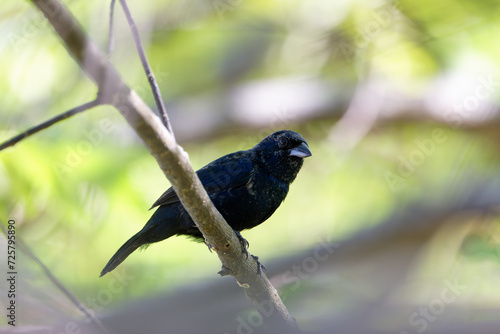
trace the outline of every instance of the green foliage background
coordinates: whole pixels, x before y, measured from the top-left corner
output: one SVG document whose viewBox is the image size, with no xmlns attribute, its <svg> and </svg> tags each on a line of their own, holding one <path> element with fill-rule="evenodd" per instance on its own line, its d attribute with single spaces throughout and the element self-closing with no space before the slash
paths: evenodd
<svg viewBox="0 0 500 334">
<path fill-rule="evenodd" d="M 500 49 L 495 41 L 500 34 L 499 1 L 402 1 L 395 3 L 360 1 L 285 1 L 168 1 L 130 2 L 167 104 L 201 94 L 227 91 L 230 87 L 260 79 L 300 75 L 331 80 L 347 85 L 364 80 L 367 64 L 404 91 L 419 97 L 437 76 L 465 72 L 499 78 Z M 228 130 L 204 140 L 182 143 L 196 169 L 224 154 L 251 147 L 271 131 L 288 127 L 301 133 L 308 141 L 314 156 L 307 159 L 285 202 L 266 224 L 243 234 L 251 242 L 250 252 L 259 255 L 264 262 L 313 247 L 321 240 L 335 241 L 372 226 L 415 199 L 425 198 L 438 204 L 464 190 L 456 184 L 470 175 L 498 178 L 499 146 L 490 133 L 454 128 L 437 123 L 404 121 L 376 127 L 350 152 L 334 146 L 328 138 L 335 119 L 323 119 L 291 124 L 281 119 L 264 129 Z M 19 235 L 63 283 L 83 301 L 109 285 L 107 278 L 98 278 L 99 272 L 118 247 L 142 227 L 152 213 L 146 210 L 170 185 L 142 144 L 116 111 L 104 105 L 69 119 L 0 153 L 0 219 L 15 219 Z M 69 56 L 43 18 L 30 3 L 8 0 L 2 4 L 0 34 L 0 137 L 2 141 L 46 119 L 93 98 L 97 91 Z M 195 244 L 183 238 L 174 238 L 133 254 L 120 267 L 135 280 L 115 295 L 106 312 L 130 298 L 176 289 L 180 285 L 195 285 L 214 277 L 220 265 L 215 254 L 209 253 L 203 244 Z M 481 276 L 487 277 L 469 298 L 478 303 L 498 303 L 500 233 L 496 215 L 486 234 L 466 238 L 460 253 L 450 254 L 439 263 L 424 261 L 417 276 L 432 277 L 440 263 L 455 263 L 458 257 L 467 264 L 453 273 L 465 281 Z M 110 58 L 124 78 L 150 105 L 154 103 L 121 12 L 117 9 L 115 50 Z M 66 3 L 84 27 L 104 50 L 107 42 L 108 4 L 101 1 L 72 1 Z M 429 139 L 435 129 L 441 129 L 446 137 L 412 174 L 394 185 L 387 179 L 387 172 L 397 174 L 401 161 L 420 148 L 416 142 Z M 447 248 L 441 244 L 427 259 Z M 492 97 L 499 102 L 498 86 Z M 174 131 L 179 126 L 172 114 Z M 383 19 L 388 9 L 392 16 Z"/>
</svg>

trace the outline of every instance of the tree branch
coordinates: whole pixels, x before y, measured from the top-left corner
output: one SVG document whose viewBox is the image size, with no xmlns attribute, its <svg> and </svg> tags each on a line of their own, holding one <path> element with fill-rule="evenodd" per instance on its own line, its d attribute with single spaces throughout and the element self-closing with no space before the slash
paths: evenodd
<svg viewBox="0 0 500 334">
<path fill-rule="evenodd" d="M 92 312 L 74 295 L 55 277 L 51 271 L 33 252 L 24 241 L 23 239 L 16 235 L 15 240 L 15 245 L 21 250 L 23 255 L 26 256 L 36 263 L 42 270 L 50 281 L 85 315 L 88 319 L 96 324 L 102 332 L 102 333 L 109 334 L 108 330 L 105 328 L 99 319 L 95 317 L 94 313 Z M 0 222 L 0 227 L 7 238 L 9 236 L 8 231 L 4 222 Z"/>
<path fill-rule="evenodd" d="M 94 100 L 69 110 L 46 121 L 36 126 L 31 128 L 20 134 L 6 141 L 0 145 L 0 151 L 8 147 L 12 146 L 16 144 L 20 141 L 36 133 L 53 125 L 58 122 L 94 107 L 100 104 L 99 99 Z"/>
<path fill-rule="evenodd" d="M 153 72 L 150 66 L 144 51 L 137 28 L 127 4 L 126 0 L 120 0 L 121 5 L 126 17 L 132 33 L 141 62 L 151 87 L 156 104 L 162 121 L 165 126 L 173 137 L 174 135 L 164 103 L 156 80 Z"/>
<path fill-rule="evenodd" d="M 246 258 L 243 254 L 240 243 L 233 231 L 214 206 L 190 164 L 187 156 L 159 119 L 134 91 L 127 87 L 116 70 L 108 61 L 105 54 L 85 34 L 74 17 L 59 0 L 31 0 L 42 11 L 59 35 L 71 55 L 98 86 L 100 91 L 118 109 L 129 124 L 141 138 L 171 183 L 181 202 L 204 236 L 206 241 L 217 253 L 223 265 L 245 289 L 247 295 L 266 318 L 268 325 L 284 328 L 290 333 L 298 331 L 295 321 L 288 312 L 275 289 L 264 274 L 260 276 L 256 274 L 256 261 L 251 257 Z"/>
<path fill-rule="evenodd" d="M 116 0 L 111 0 L 110 6 L 109 23 L 109 28 L 108 37 L 109 35 L 108 42 L 108 47 L 107 52 L 108 58 L 109 56 L 110 58 L 114 48 L 114 16 L 115 4 Z"/>
</svg>

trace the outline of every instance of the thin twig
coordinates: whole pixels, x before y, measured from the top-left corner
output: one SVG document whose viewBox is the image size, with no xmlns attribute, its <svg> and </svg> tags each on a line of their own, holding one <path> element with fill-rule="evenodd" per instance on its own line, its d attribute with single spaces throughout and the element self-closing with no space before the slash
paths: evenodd
<svg viewBox="0 0 500 334">
<path fill-rule="evenodd" d="M 16 236 L 15 241 L 17 246 L 21 249 L 24 255 L 26 255 L 40 267 L 48 278 L 72 303 L 90 319 L 105 333 L 109 333 L 107 329 L 103 325 L 99 319 L 95 317 L 89 309 L 74 295 L 54 276 L 48 267 L 44 265 L 42 261 L 35 255 L 24 241 L 17 235 Z M 0 223 L 0 227 L 6 236 L 8 235 L 7 230 L 3 223 Z"/>
<path fill-rule="evenodd" d="M 152 90 L 160 116 L 161 120 L 172 136 L 174 135 L 165 106 L 163 102 L 159 88 L 156 80 L 148 61 L 143 48 L 137 28 L 127 4 L 126 0 L 120 0 L 121 5 L 130 27 L 136 46 L 142 65 L 146 74 Z"/>
<path fill-rule="evenodd" d="M 110 57 L 113 51 L 114 47 L 114 33 L 113 29 L 114 25 L 114 12 L 115 4 L 116 0 L 112 0 L 110 6 L 109 26 L 109 30 L 108 47 L 107 54 L 108 58 Z"/>
<path fill-rule="evenodd" d="M 81 105 L 69 110 L 46 121 L 36 126 L 31 128 L 24 132 L 6 141 L 0 145 L 0 151 L 8 147 L 12 146 L 16 144 L 20 141 L 38 132 L 51 126 L 56 123 L 68 118 L 72 116 L 87 110 L 100 104 L 99 98 L 89 102 Z"/>
</svg>

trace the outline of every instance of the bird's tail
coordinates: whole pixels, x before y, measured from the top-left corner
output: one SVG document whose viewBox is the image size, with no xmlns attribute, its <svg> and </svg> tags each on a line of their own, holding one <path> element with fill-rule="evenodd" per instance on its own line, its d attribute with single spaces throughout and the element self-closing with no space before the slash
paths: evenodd
<svg viewBox="0 0 500 334">
<path fill-rule="evenodd" d="M 147 243 L 144 239 L 145 239 L 146 234 L 144 231 L 140 231 L 129 239 L 125 244 L 123 244 L 108 262 L 101 272 L 100 277 L 113 270 L 120 264 L 133 252 L 138 248 L 143 245 Z"/>
<path fill-rule="evenodd" d="M 178 233 L 180 228 L 180 223 L 183 217 L 182 212 L 183 208 L 180 204 L 177 206 L 160 206 L 155 212 L 143 228 L 142 230 L 137 233 L 121 246 L 109 261 L 101 272 L 100 277 L 113 270 L 127 258 L 134 251 L 141 246 L 161 241 L 170 237 Z"/>
</svg>

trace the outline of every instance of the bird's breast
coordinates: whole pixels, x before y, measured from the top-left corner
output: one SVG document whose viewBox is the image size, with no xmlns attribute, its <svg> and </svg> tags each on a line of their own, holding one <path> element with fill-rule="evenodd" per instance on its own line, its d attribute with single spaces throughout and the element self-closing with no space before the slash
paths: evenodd
<svg viewBox="0 0 500 334">
<path fill-rule="evenodd" d="M 286 196 L 289 186 L 272 177 L 266 177 L 252 175 L 246 184 L 239 187 L 225 190 L 212 197 L 214 204 L 221 213 L 232 228 L 239 231 L 251 228 L 260 224 L 266 220 L 279 206 Z"/>
</svg>

